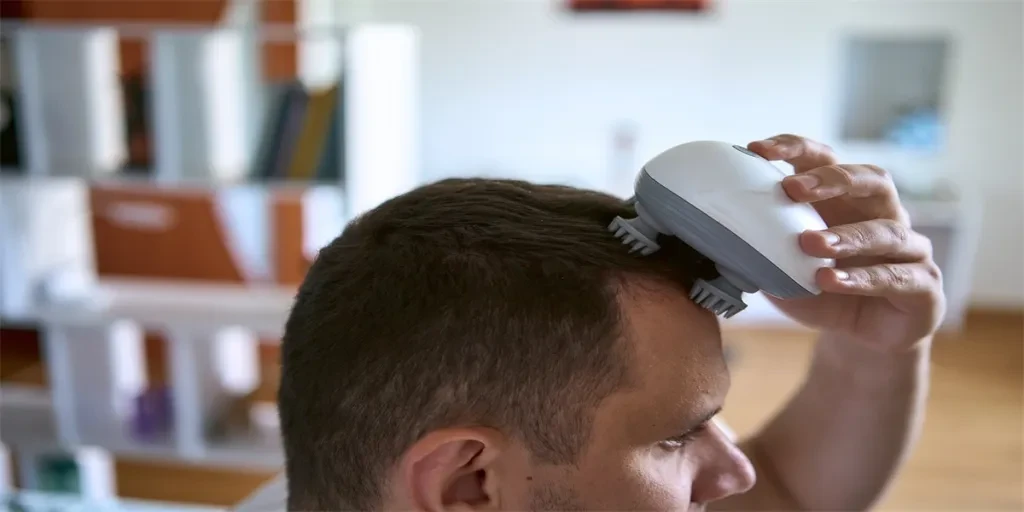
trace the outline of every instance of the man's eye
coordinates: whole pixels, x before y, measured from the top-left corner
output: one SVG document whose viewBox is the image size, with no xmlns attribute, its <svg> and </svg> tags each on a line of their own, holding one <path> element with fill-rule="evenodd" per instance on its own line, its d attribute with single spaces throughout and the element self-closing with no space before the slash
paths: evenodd
<svg viewBox="0 0 1024 512">
<path fill-rule="evenodd" d="M 707 425 L 706 423 L 686 433 L 666 439 L 660 443 L 665 449 L 677 450 L 682 449 L 700 434 L 707 430 Z"/>
</svg>

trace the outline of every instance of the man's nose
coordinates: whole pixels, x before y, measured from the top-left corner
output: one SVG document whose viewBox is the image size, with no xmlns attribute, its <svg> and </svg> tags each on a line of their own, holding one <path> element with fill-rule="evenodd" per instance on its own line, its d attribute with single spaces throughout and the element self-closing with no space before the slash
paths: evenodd
<svg viewBox="0 0 1024 512">
<path fill-rule="evenodd" d="M 755 484 L 756 476 L 752 464 L 715 420 L 708 426 L 707 441 L 698 474 L 692 488 L 692 501 L 699 503 L 708 503 L 748 491 Z"/>
</svg>

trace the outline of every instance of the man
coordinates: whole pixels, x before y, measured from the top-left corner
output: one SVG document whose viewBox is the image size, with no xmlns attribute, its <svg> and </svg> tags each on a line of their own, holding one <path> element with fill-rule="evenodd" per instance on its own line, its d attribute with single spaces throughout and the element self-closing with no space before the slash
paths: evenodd
<svg viewBox="0 0 1024 512">
<path fill-rule="evenodd" d="M 663 250 L 646 257 L 632 254 L 604 229 L 611 219 L 629 211 L 621 200 L 577 189 L 492 180 L 445 180 L 396 197 L 351 224 L 337 240 L 322 250 L 301 288 L 286 328 L 279 400 L 287 465 L 287 503 L 290 510 L 666 510 L 732 509 L 739 510 L 847 510 L 868 508 L 879 499 L 912 445 L 921 425 L 931 339 L 944 310 L 941 279 L 926 239 L 912 231 L 891 179 L 876 166 L 840 164 L 828 146 L 794 136 L 782 135 L 747 146 L 769 160 L 787 160 L 797 172 L 780 184 L 793 200 L 813 203 L 831 228 L 802 234 L 798 243 L 810 255 L 837 259 L 839 269 L 821 269 L 817 279 L 825 294 L 807 299 L 774 302 L 785 314 L 822 332 L 805 385 L 757 435 L 736 445 L 715 419 L 730 388 L 717 319 L 687 299 L 688 285 L 714 268 L 676 239 L 664 240 Z"/>
</svg>

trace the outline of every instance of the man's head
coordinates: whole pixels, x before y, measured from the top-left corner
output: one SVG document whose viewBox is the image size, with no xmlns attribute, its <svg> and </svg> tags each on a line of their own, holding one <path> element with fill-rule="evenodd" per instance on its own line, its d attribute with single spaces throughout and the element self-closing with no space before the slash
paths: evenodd
<svg viewBox="0 0 1024 512">
<path fill-rule="evenodd" d="M 687 300 L 686 292 L 695 278 L 715 273 L 710 264 L 675 239 L 665 240 L 662 250 L 646 258 L 633 254 L 605 229 L 615 216 L 632 214 L 625 202 L 599 193 L 564 187 L 491 180 L 444 180 L 394 198 L 351 223 L 342 235 L 319 253 L 301 288 L 285 330 L 280 402 L 291 510 L 412 509 L 679 509 L 747 490 L 753 478 L 749 463 L 709 420 L 723 401 L 729 384 L 716 319 Z"/>
</svg>

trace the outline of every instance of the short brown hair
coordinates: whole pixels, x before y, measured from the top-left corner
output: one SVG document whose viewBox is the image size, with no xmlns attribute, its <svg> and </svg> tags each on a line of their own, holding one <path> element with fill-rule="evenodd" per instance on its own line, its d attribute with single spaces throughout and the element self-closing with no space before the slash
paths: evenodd
<svg viewBox="0 0 1024 512">
<path fill-rule="evenodd" d="M 675 239 L 663 240 L 663 249 L 648 258 L 634 255 L 605 228 L 616 215 L 632 216 L 632 209 L 621 199 L 593 191 L 507 180 L 449 179 L 421 187 L 388 201 L 349 224 L 342 235 L 321 250 L 303 282 L 286 327 L 282 351 L 283 372 L 279 400 L 289 486 L 289 509 L 371 509 L 381 505 L 383 477 L 408 446 L 427 432 L 442 427 L 468 424 L 493 426 L 523 441 L 538 461 L 570 464 L 587 444 L 593 407 L 628 379 L 627 352 L 619 342 L 620 311 L 615 294 L 623 277 L 648 276 L 687 287 L 712 267 Z"/>
</svg>

